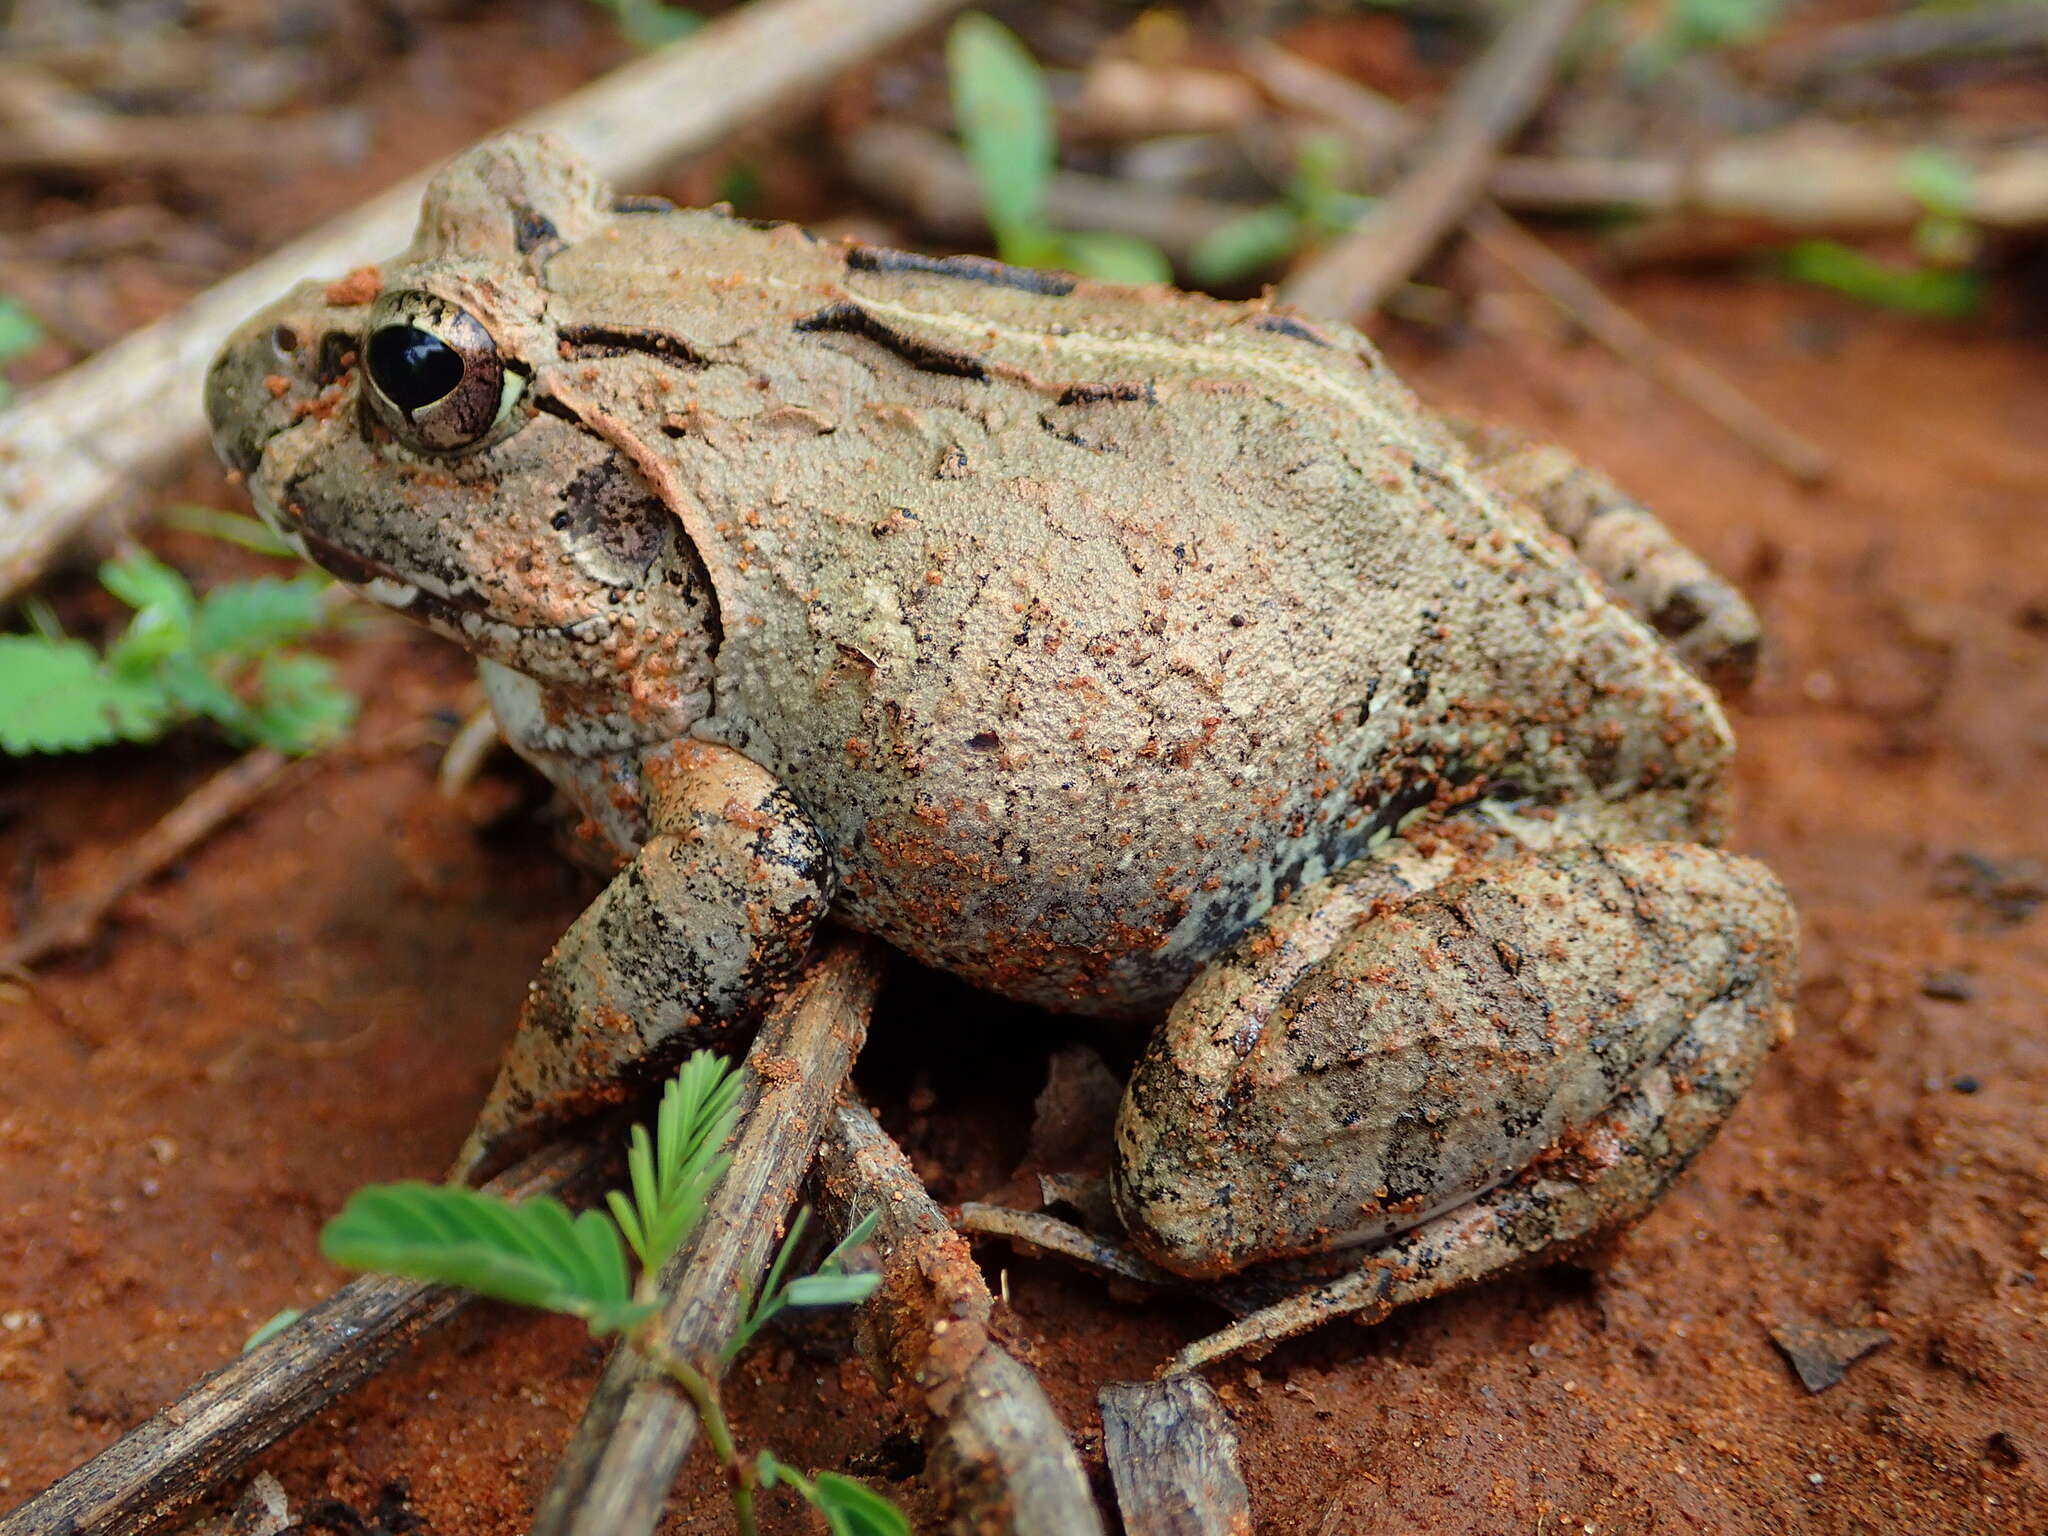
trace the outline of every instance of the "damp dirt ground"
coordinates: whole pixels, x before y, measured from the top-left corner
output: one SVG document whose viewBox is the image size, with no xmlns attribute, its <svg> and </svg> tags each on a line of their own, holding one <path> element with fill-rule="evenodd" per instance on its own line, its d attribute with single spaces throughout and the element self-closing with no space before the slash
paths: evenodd
<svg viewBox="0 0 2048 1536">
<path fill-rule="evenodd" d="M 2048 347 L 2009 306 L 1961 326 L 1914 321 L 1720 273 L 1617 279 L 1615 294 L 1834 456 L 1830 481 L 1802 491 L 1680 402 L 1513 300 L 1456 333 L 1383 327 L 1395 363 L 1431 402 L 1541 430 L 1611 471 L 1754 595 L 1771 635 L 1760 682 L 1734 712 L 1742 742 L 1739 844 L 1784 876 L 1805 921 L 1799 1029 L 1691 1172 L 1639 1227 L 1578 1260 L 1417 1307 L 1369 1330 L 1343 1324 L 1211 1375 L 1236 1425 L 1259 1530 L 1319 1536 L 1420 1532 L 2038 1532 L 2048 1527 L 2048 875 Z M 460 1143 L 531 972 L 595 886 L 557 855 L 540 790 L 502 757 L 460 798 L 435 793 L 439 747 L 475 698 L 468 664 L 432 638 L 368 617 L 336 651 L 367 704 L 353 747 L 298 767 L 280 791 L 132 898 L 87 950 L 47 966 L 0 1005 L 0 1509 L 31 1495 L 236 1353 L 250 1329 L 340 1282 L 314 1247 L 319 1225 L 359 1183 L 435 1173 Z M 578 1326 L 480 1305 L 264 1456 L 295 1502 L 406 1511 L 440 1534 L 519 1532 L 603 1364 Z M 893 988 L 859 1081 L 942 1202 L 1004 1185 L 1023 1154 L 1050 1052 L 1078 1037 L 1073 1025 L 914 980 Z M 240 240 L 267 243 L 604 64 L 612 45 L 571 19 L 538 63 L 532 30 L 546 10 L 454 28 L 405 81 L 372 82 L 381 130 L 373 160 L 328 186 L 201 190 Z M 0 877 L 14 924 L 60 899 L 230 755 L 197 735 L 158 748 L 0 767 Z M 1087 1277 L 987 1248 L 1007 1342 L 1039 1372 L 1102 1491 L 1098 1387 L 1140 1377 L 1223 1315 L 1195 1302 L 1130 1304 Z M 909 1452 L 840 1328 L 773 1338 L 739 1365 L 730 1393 L 743 1435 L 790 1460 L 875 1475 L 920 1513 Z M 1822 1394 L 1801 1386 L 1771 1331 L 1818 1320 L 1889 1336 Z M 666 1530 L 726 1529 L 707 1467 L 686 1471 Z M 219 546 L 172 536 L 159 547 L 202 578 L 236 568 Z M 196 460 L 160 497 L 235 504 L 212 467 Z M 1513 288 L 1475 259 L 1453 258 L 1444 279 L 1469 293 Z M 808 1528 L 776 1507 L 771 1529 Z"/>
</svg>

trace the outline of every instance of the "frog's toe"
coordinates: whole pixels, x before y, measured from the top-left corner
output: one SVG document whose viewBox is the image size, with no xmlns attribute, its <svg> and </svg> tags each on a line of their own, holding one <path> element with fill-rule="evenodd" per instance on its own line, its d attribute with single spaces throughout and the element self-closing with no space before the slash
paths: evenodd
<svg viewBox="0 0 2048 1536">
<path fill-rule="evenodd" d="M 1408 898 L 1376 903 L 1314 964 L 1248 1011 L 1242 1004 L 1246 959 L 1270 950 L 1275 965 L 1290 963 L 1289 948 L 1255 932 L 1202 975 L 1170 1015 L 1135 1072 L 1119 1118 L 1115 1194 L 1136 1246 L 1158 1264 L 1188 1275 L 1214 1275 L 1260 1261 L 1382 1241 L 1446 1218 L 1537 1167 L 1636 1155 L 1589 1136 L 1632 1093 L 1686 1094 L 1688 1123 L 1704 1121 L 1666 1174 L 1629 1185 L 1628 1213 L 1638 1213 L 1728 1111 L 1787 1024 L 1794 983 L 1795 921 L 1778 883 L 1756 862 L 1689 844 L 1647 844 L 1525 855 Z M 1681 1070 L 1704 1031 L 1719 1063 L 1708 1078 Z M 1524 1249 L 1550 1246 L 1558 1234 L 1530 1231 Z"/>
</svg>

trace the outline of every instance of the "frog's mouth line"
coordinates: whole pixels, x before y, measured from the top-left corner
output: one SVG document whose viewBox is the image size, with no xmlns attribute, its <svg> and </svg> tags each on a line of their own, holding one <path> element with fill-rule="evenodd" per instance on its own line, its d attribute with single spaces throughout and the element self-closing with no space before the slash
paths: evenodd
<svg viewBox="0 0 2048 1536">
<path fill-rule="evenodd" d="M 481 596 L 460 594 L 420 577 L 406 577 L 281 516 L 252 485 L 252 496 L 266 522 L 307 559 L 381 605 L 400 612 L 468 646 L 483 649 L 486 644 L 502 649 L 556 639 L 582 645 L 601 644 L 613 634 L 613 622 L 603 614 L 564 625 L 519 626 L 492 616 Z"/>
</svg>

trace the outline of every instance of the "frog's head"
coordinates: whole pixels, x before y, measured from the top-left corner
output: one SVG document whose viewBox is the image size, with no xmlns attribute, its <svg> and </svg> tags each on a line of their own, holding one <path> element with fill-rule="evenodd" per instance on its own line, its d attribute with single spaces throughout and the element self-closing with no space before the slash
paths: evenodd
<svg viewBox="0 0 2048 1536">
<path fill-rule="evenodd" d="M 218 453 L 244 477 L 260 513 L 305 555 L 354 587 L 454 638 L 474 652 L 555 687 L 598 692 L 657 737 L 704 710 L 718 625 L 715 596 L 657 457 L 643 446 L 632 376 L 578 368 L 550 313 L 547 262 L 610 220 L 612 196 L 582 165 L 547 140 L 520 136 L 479 146 L 448 166 L 429 187 L 414 245 L 395 262 L 329 284 L 306 283 L 246 324 L 227 344 L 210 371 L 205 399 Z"/>
</svg>

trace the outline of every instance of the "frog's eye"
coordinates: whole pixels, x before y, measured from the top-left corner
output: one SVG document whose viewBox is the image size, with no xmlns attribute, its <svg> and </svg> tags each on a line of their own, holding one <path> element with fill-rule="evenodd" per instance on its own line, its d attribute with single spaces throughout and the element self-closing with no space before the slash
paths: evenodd
<svg viewBox="0 0 2048 1536">
<path fill-rule="evenodd" d="M 370 396 L 393 433 L 406 445 L 430 452 L 449 453 L 479 444 L 505 419 L 523 381 L 519 374 L 507 370 L 491 336 L 475 317 L 453 305 L 423 294 L 389 295 L 378 304 L 364 348 Z"/>
</svg>

